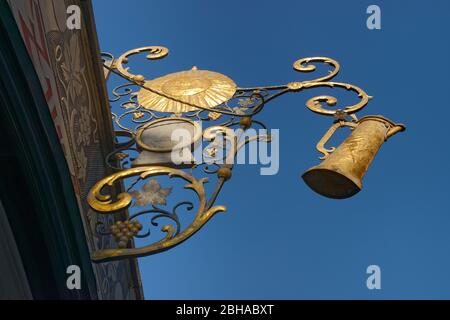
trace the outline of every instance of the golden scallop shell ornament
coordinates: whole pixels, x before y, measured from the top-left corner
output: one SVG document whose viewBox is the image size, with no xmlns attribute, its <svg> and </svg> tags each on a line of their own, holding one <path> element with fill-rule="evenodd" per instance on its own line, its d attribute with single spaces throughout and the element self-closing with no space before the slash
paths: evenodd
<svg viewBox="0 0 450 320">
<path fill-rule="evenodd" d="M 151 80 L 145 82 L 145 87 L 140 90 L 137 96 L 139 104 L 144 108 L 155 111 L 174 113 L 178 114 L 197 110 L 203 108 L 213 108 L 229 100 L 235 94 L 237 86 L 229 77 L 219 73 L 206 70 L 199 70 L 195 67 L 190 70 L 173 73 Z"/>
</svg>

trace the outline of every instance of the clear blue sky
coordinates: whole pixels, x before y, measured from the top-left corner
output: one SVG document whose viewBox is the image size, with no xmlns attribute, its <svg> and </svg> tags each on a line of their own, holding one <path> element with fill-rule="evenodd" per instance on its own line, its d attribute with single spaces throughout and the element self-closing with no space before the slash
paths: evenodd
<svg viewBox="0 0 450 320">
<path fill-rule="evenodd" d="M 356 84 L 375 97 L 360 115 L 380 114 L 407 125 L 407 131 L 394 137 L 384 145 L 365 177 L 363 191 L 349 200 L 331 200 L 313 193 L 300 178 L 301 173 L 319 161 L 315 145 L 332 121 L 312 113 L 303 106 L 311 93 L 289 94 L 269 104 L 258 118 L 271 128 L 280 128 L 280 172 L 274 176 L 260 176 L 258 166 L 236 166 L 232 179 L 226 184 L 217 202 L 227 206 L 229 212 L 216 216 L 197 234 L 181 245 L 164 253 L 139 259 L 146 299 L 293 299 L 328 298 L 346 299 L 413 298 L 450 298 L 450 223 L 449 190 L 450 173 L 448 140 L 450 128 L 450 109 L 448 103 L 450 64 L 450 43 L 449 39 L 450 1 L 241 1 L 192 1 L 96 0 L 94 4 L 101 49 L 118 55 L 132 48 L 148 45 L 163 45 L 170 49 L 170 56 L 160 61 L 143 63 L 141 72 L 151 77 L 188 69 L 193 66 L 226 74 L 241 86 L 280 84 L 306 78 L 292 70 L 292 63 L 301 56 L 329 56 L 339 61 L 342 69 L 336 80 Z M 377 3 L 382 9 L 382 30 L 372 32 L 366 28 L 366 7 Z M 380 265 L 382 272 L 382 289 L 370 291 L 366 287 L 366 267 L 372 264 Z"/>
</svg>

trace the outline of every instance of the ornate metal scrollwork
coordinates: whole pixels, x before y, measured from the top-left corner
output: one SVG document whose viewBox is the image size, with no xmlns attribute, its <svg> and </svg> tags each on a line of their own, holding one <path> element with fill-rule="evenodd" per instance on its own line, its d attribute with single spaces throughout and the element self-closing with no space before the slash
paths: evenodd
<svg viewBox="0 0 450 320">
<path fill-rule="evenodd" d="M 124 142 L 117 142 L 117 149 L 107 157 L 106 161 L 115 172 L 95 184 L 88 195 L 89 205 L 100 214 L 112 214 L 122 210 L 133 209 L 127 221 L 118 221 L 110 227 L 110 233 L 116 237 L 118 247 L 95 252 L 92 257 L 93 261 L 99 262 L 150 255 L 167 250 L 183 242 L 203 227 L 215 213 L 225 211 L 225 207 L 213 205 L 225 182 L 230 179 L 235 158 L 240 148 L 252 141 L 271 141 L 271 135 L 256 135 L 242 140 L 243 133 L 254 125 L 266 128 L 264 124 L 253 119 L 272 100 L 289 92 L 298 92 L 312 88 L 341 88 L 356 93 L 360 100 L 357 104 L 333 110 L 325 109 L 322 105 L 334 106 L 338 102 L 335 97 L 323 95 L 311 98 L 305 104 L 312 112 L 335 117 L 339 122 L 365 107 L 371 97 L 359 87 L 349 84 L 330 81 L 338 74 L 340 67 L 337 61 L 326 57 L 303 58 L 296 61 L 293 66 L 296 71 L 306 73 L 314 72 L 318 63 L 333 67 L 328 74 L 311 80 L 292 82 L 283 85 L 242 88 L 235 86 L 233 81 L 225 76 L 211 71 L 199 70 L 195 67 L 190 70 L 165 76 L 154 80 L 147 80 L 143 75 L 131 73 L 130 68 L 124 68 L 131 56 L 146 52 L 151 60 L 163 58 L 169 53 L 165 47 L 149 46 L 128 51 L 115 60 L 111 54 L 104 54 L 110 61 L 104 64 L 105 68 L 124 79 L 126 83 L 114 88 L 109 102 L 118 105 L 119 112 L 112 110 L 112 119 L 117 129 L 117 139 L 129 139 Z M 207 121 L 212 124 L 201 133 L 201 140 L 209 141 L 210 145 L 203 150 L 209 160 L 179 168 L 165 165 L 150 165 L 134 166 L 130 153 L 168 151 L 164 148 L 149 148 L 139 139 L 150 123 L 155 124 L 164 119 L 184 119 L 188 122 Z M 190 200 L 183 200 L 174 205 L 172 210 L 162 208 L 167 205 L 166 197 L 172 192 L 172 188 L 161 188 L 156 179 L 162 177 L 183 180 L 187 184 L 183 187 L 192 191 L 196 194 L 196 204 Z M 157 227 L 161 218 L 172 223 L 162 225 L 161 231 L 166 235 L 161 239 L 139 248 L 131 247 L 132 238 L 146 238 L 153 234 L 141 230 L 145 227 L 137 220 L 151 214 L 150 226 Z M 192 222 L 186 227 L 182 226 L 178 210 L 183 208 L 188 211 L 197 209 Z M 195 178 L 195 174 L 217 177 L 215 187 L 208 197 L 204 185 L 208 181 L 207 177 Z M 327 138 L 340 125 L 336 124 L 317 146 L 325 156 L 334 150 L 324 148 Z M 109 188 L 129 180 L 127 189 L 116 196 L 110 193 Z M 228 151 L 221 157 L 217 157 L 216 152 L 222 148 Z M 133 207 L 148 206 L 140 212 Z M 237 136 L 231 128 L 241 128 Z M 142 190 L 131 190 L 142 183 Z"/>
<path fill-rule="evenodd" d="M 100 262 L 122 258 L 138 257 L 152 254 L 164 251 L 183 242 L 197 232 L 215 213 L 227 210 L 222 206 L 207 206 L 206 196 L 203 184 L 208 181 L 206 177 L 198 180 L 191 175 L 181 170 L 165 167 L 152 166 L 154 167 L 140 167 L 123 170 L 106 177 L 97 183 L 92 189 L 89 195 L 88 201 L 90 206 L 98 212 L 103 214 L 107 214 L 128 208 L 132 202 L 132 196 L 126 192 L 120 193 L 114 201 L 111 195 L 102 194 L 102 191 L 105 187 L 110 186 L 126 178 L 139 176 L 140 180 L 155 176 L 166 175 L 172 178 L 181 178 L 187 182 L 185 188 L 194 191 L 198 199 L 198 205 L 197 212 L 193 221 L 187 228 L 180 232 L 178 219 L 174 218 L 177 223 L 177 228 L 174 232 L 174 227 L 168 224 L 163 226 L 161 230 L 167 234 L 162 240 L 147 246 L 140 248 L 123 248 L 104 250 L 96 252 L 91 258 L 96 262 Z M 158 209 L 154 206 L 152 210 L 143 211 L 129 217 L 130 221 L 143 214 L 150 213 L 159 213 L 152 220 L 153 224 L 157 218 L 164 217 L 176 217 L 176 209 L 181 205 L 188 204 L 191 209 L 193 206 L 192 202 L 183 201 L 174 207 L 173 213 Z"/>
</svg>

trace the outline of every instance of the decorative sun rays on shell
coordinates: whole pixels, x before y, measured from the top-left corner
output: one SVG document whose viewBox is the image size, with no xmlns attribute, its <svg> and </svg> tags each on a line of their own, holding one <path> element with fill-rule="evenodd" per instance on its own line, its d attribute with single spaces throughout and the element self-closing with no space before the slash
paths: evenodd
<svg viewBox="0 0 450 320">
<path fill-rule="evenodd" d="M 195 106 L 209 108 L 213 108 L 227 101 L 233 96 L 236 91 L 236 85 L 233 80 L 222 74 L 215 72 L 204 70 L 197 70 L 195 67 L 191 70 L 174 73 L 145 82 L 145 86 L 152 89 L 154 92 L 148 90 L 142 87 L 138 94 L 138 102 L 143 107 L 154 111 L 176 113 L 181 113 L 198 110 Z"/>
</svg>

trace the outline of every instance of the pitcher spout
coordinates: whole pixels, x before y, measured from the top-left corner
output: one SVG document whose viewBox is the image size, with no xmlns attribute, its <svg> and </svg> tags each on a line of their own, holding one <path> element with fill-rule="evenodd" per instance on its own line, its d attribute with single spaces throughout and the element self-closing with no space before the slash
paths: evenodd
<svg viewBox="0 0 450 320">
<path fill-rule="evenodd" d="M 400 132 L 402 132 L 406 130 L 406 126 L 400 123 L 400 124 L 395 123 L 389 119 L 381 115 L 372 115 L 361 118 L 358 122 L 358 123 L 362 123 L 364 121 L 379 121 L 385 124 L 387 128 L 386 136 L 386 140 L 396 134 Z"/>
</svg>

